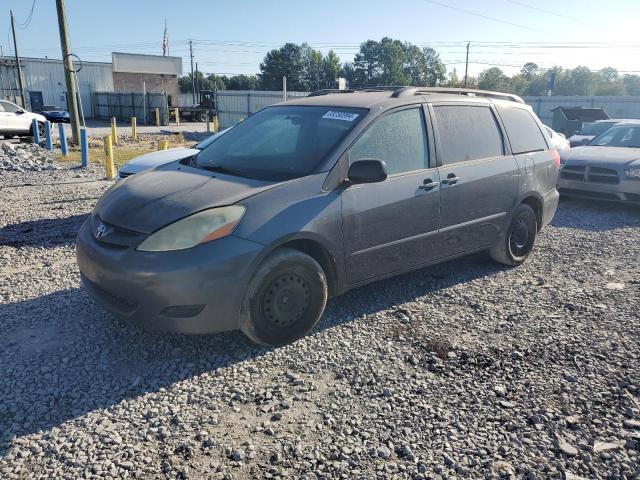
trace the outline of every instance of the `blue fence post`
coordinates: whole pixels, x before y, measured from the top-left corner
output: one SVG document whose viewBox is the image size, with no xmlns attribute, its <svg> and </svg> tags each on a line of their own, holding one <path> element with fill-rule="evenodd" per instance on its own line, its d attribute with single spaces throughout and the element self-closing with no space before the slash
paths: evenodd
<svg viewBox="0 0 640 480">
<path fill-rule="evenodd" d="M 81 128 L 80 131 L 81 154 L 82 162 L 82 168 L 88 168 L 89 164 L 89 156 L 88 137 L 86 128 Z"/>
<path fill-rule="evenodd" d="M 63 123 L 59 123 L 58 125 L 59 131 L 59 135 L 61 151 L 63 156 L 66 157 L 68 154 L 68 146 Z"/>
<path fill-rule="evenodd" d="M 39 130 L 38 123 L 36 119 L 33 119 L 32 121 L 33 141 L 37 146 L 40 142 L 40 135 Z"/>
<path fill-rule="evenodd" d="M 52 151 L 53 149 L 52 132 L 51 127 L 51 123 L 48 121 L 45 122 L 45 126 L 46 146 L 47 150 Z"/>
</svg>

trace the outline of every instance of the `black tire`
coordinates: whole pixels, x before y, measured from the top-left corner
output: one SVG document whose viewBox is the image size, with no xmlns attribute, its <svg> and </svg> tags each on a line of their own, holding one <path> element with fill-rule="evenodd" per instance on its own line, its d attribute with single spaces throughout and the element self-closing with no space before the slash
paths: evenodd
<svg viewBox="0 0 640 480">
<path fill-rule="evenodd" d="M 199 122 L 206 122 L 207 120 L 208 114 L 204 112 L 201 113 L 197 115 L 199 116 L 197 117 Z"/>
<path fill-rule="evenodd" d="M 328 295 L 328 288 L 325 274 L 320 265 L 311 257 L 297 250 L 283 248 L 275 251 L 261 264 L 251 279 L 241 307 L 239 326 L 242 332 L 255 343 L 266 345 L 276 345 L 290 343 L 306 335 L 316 325 L 324 310 Z"/>
<path fill-rule="evenodd" d="M 516 266 L 522 264 L 533 249 L 538 231 L 536 214 L 530 206 L 525 204 L 520 204 L 515 211 L 508 229 L 500 240 L 490 251 L 490 255 L 496 262 L 511 266 Z"/>
</svg>

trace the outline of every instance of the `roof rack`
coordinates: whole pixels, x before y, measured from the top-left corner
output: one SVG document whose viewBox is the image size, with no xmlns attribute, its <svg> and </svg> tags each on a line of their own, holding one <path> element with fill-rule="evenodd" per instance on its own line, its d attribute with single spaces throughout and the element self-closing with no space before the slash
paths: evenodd
<svg viewBox="0 0 640 480">
<path fill-rule="evenodd" d="M 343 90 L 337 89 L 323 89 L 312 92 L 307 95 L 307 97 L 312 97 L 333 94 L 353 93 L 366 92 L 377 92 L 392 91 L 394 92 L 405 87 L 393 86 L 377 86 L 373 87 L 369 87 L 350 89 Z"/>
<path fill-rule="evenodd" d="M 499 92 L 474 89 L 439 87 L 402 87 L 402 88 L 395 90 L 391 97 L 396 98 L 418 95 L 438 93 L 449 94 L 454 94 L 470 96 L 493 98 L 498 99 L 511 101 L 524 104 L 525 103 L 523 99 L 517 95 Z"/>
</svg>

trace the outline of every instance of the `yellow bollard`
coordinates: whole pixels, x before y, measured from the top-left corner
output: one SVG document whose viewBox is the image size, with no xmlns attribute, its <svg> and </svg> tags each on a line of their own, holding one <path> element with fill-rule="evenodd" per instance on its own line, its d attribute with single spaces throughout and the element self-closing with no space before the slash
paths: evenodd
<svg viewBox="0 0 640 480">
<path fill-rule="evenodd" d="M 218 115 L 214 115 L 213 120 L 213 127 L 214 133 L 218 133 L 219 131 L 219 120 Z"/>
<path fill-rule="evenodd" d="M 168 141 L 164 140 L 161 140 L 158 145 L 158 150 L 167 150 L 168 148 Z"/>
<path fill-rule="evenodd" d="M 131 118 L 131 136 L 133 140 L 136 140 L 137 138 L 137 120 L 135 116 Z"/>
<path fill-rule="evenodd" d="M 160 109 L 156 107 L 155 112 L 156 126 L 160 127 Z"/>
<path fill-rule="evenodd" d="M 115 180 L 115 170 L 113 154 L 112 139 L 111 135 L 106 135 L 104 138 L 105 155 L 106 157 L 105 161 L 106 177 L 109 180 Z"/>
<path fill-rule="evenodd" d="M 175 108 L 175 112 L 174 110 L 176 125 L 178 126 L 180 124 L 179 113 L 179 109 L 177 108 Z"/>
<path fill-rule="evenodd" d="M 116 119 L 117 118 L 113 117 L 111 119 L 111 135 L 113 144 L 117 144 L 117 130 Z"/>
</svg>

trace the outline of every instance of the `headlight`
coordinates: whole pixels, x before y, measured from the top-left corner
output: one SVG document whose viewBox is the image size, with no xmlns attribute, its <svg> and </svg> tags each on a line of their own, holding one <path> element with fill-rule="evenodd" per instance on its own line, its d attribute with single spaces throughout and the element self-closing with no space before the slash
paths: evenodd
<svg viewBox="0 0 640 480">
<path fill-rule="evenodd" d="M 640 167 L 631 167 L 633 168 L 626 169 L 625 172 L 626 176 L 632 178 L 636 179 L 640 179 Z"/>
<path fill-rule="evenodd" d="M 140 251 L 169 251 L 187 249 L 203 243 L 215 240 L 231 234 L 245 212 L 245 207 L 239 206 L 227 206 L 202 211 L 175 222 L 159 230 L 148 237 L 136 249 Z"/>
</svg>

